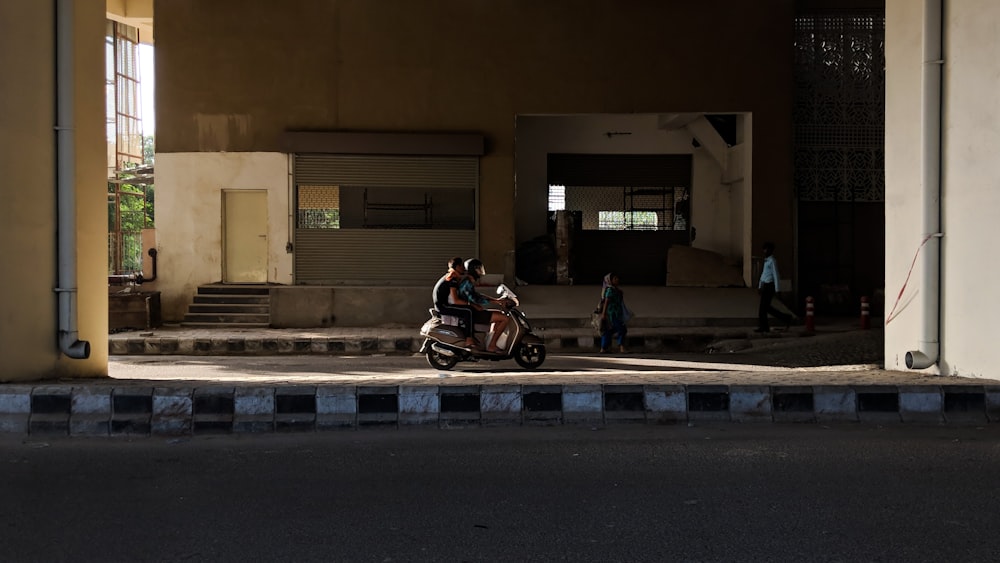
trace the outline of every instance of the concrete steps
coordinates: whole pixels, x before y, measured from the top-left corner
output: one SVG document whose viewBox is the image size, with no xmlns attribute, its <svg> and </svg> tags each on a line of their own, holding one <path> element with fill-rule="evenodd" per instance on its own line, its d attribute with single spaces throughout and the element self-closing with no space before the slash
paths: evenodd
<svg viewBox="0 0 1000 563">
<path fill-rule="evenodd" d="M 270 289 L 269 285 L 247 284 L 236 285 L 226 284 L 209 284 L 200 286 L 181 324 L 184 327 L 199 328 L 266 328 L 270 326 Z"/>
</svg>

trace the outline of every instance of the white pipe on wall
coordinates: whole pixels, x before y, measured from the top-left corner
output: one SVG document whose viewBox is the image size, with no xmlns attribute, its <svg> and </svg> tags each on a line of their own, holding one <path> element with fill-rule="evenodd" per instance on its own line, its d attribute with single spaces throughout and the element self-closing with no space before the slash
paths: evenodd
<svg viewBox="0 0 1000 563">
<path fill-rule="evenodd" d="M 73 114 L 74 96 L 73 47 L 73 0 L 56 0 L 56 105 L 57 213 L 58 287 L 57 287 L 59 319 L 58 339 L 60 349 L 66 356 L 76 359 L 87 359 L 90 354 L 90 342 L 79 340 L 77 326 L 76 219 L 75 187 L 74 118 Z"/>
<path fill-rule="evenodd" d="M 942 42 L 943 0 L 924 0 L 923 80 L 922 88 L 923 112 L 923 158 L 922 225 L 927 247 L 923 253 L 922 268 L 922 315 L 921 336 L 917 350 L 907 352 L 905 358 L 907 369 L 922 369 L 935 365 L 939 360 L 940 314 L 941 234 L 941 144 Z"/>
</svg>

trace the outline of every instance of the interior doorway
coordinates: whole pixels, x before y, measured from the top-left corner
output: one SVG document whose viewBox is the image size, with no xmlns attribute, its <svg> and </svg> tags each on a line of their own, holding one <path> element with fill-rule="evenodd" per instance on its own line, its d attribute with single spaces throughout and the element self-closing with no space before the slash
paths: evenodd
<svg viewBox="0 0 1000 563">
<path fill-rule="evenodd" d="M 673 284 L 671 277 L 690 284 L 730 283 L 733 268 L 744 279 L 748 278 L 750 228 L 751 114 L 743 112 L 713 113 L 680 113 L 565 115 L 517 115 L 515 153 L 515 268 L 518 279 L 535 284 L 599 284 L 604 274 L 613 269 L 634 285 Z M 673 248 L 695 260 L 667 262 Z M 567 227 L 559 229 L 559 217 Z"/>
</svg>

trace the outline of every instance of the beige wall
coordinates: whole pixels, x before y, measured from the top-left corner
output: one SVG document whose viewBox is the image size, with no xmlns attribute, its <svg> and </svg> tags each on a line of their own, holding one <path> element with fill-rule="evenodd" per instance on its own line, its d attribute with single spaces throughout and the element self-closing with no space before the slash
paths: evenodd
<svg viewBox="0 0 1000 563">
<path fill-rule="evenodd" d="M 733 235 L 734 221 L 732 215 L 731 189 L 722 184 L 722 170 L 716 160 L 703 151 L 695 151 L 693 162 L 695 183 L 691 193 L 692 218 L 691 222 L 696 231 L 695 240 L 691 242 L 692 247 L 711 251 L 719 254 L 728 261 L 740 261 L 742 256 L 730 254 L 729 241 Z"/>
<path fill-rule="evenodd" d="M 990 0 L 965 0 L 945 3 L 942 132 L 942 243 L 940 363 L 927 371 L 949 375 L 996 377 L 995 313 L 1000 313 L 1000 302 L 991 295 L 999 267 L 990 244 L 998 235 L 1000 161 L 995 156 L 1000 143 L 1000 109 L 995 100 L 1000 84 L 1000 63 L 995 56 L 1000 46 L 995 30 L 1000 22 L 1000 5 Z M 905 369 L 905 352 L 916 349 L 921 335 L 922 304 L 922 264 L 919 256 L 911 275 L 909 270 L 922 240 L 921 167 L 921 87 L 923 12 L 910 0 L 888 0 L 886 8 L 887 21 L 886 198 L 886 311 L 897 311 L 886 327 L 886 366 L 892 369 Z"/>
<path fill-rule="evenodd" d="M 944 155 L 943 170 L 944 203 L 943 230 L 945 234 L 942 251 L 944 264 L 942 347 L 944 373 L 996 378 L 998 354 L 994 321 L 1000 313 L 1000 303 L 995 294 L 1000 267 L 993 244 L 1000 236 L 1000 161 L 997 157 L 1000 146 L 1000 106 L 997 95 L 1000 90 L 1000 37 L 996 34 L 1000 23 L 1000 4 L 991 0 L 946 1 L 943 136 Z"/>
<path fill-rule="evenodd" d="M 885 132 L 886 162 L 886 314 L 888 318 L 885 337 L 886 367 L 890 369 L 905 369 L 905 353 L 916 348 L 921 335 L 920 264 L 918 260 L 911 275 L 907 277 L 922 238 L 921 205 L 922 178 L 920 165 L 923 161 L 921 140 L 922 39 L 923 11 L 914 9 L 915 3 L 910 0 L 888 0 L 886 7 L 886 126 Z M 899 301 L 894 300 L 905 282 L 906 288 Z"/>
<path fill-rule="evenodd" d="M 55 69 L 54 8 L 52 2 L 0 2 L 0 76 L 0 104 L 4 108 L 0 120 L 0 199 L 0 257 L 5 265 L 0 272 L 0 381 L 106 376 L 108 319 L 106 284 L 107 260 L 107 229 L 104 122 L 104 1 L 78 0 L 74 4 L 75 133 L 77 224 L 78 329 L 80 338 L 91 343 L 91 357 L 85 360 L 72 360 L 61 356 L 57 342 L 58 325 L 56 252 L 55 97 Z"/>
<path fill-rule="evenodd" d="M 289 191 L 288 156 L 278 153 L 241 153 L 157 153 L 156 158 L 158 279 L 149 288 L 161 291 L 162 314 L 166 321 L 178 321 L 182 319 L 198 285 L 221 281 L 223 258 L 222 206 L 223 190 L 266 190 L 268 194 L 268 282 L 287 284 L 292 283 L 292 255 L 286 252 L 286 244 L 291 240 L 289 230 Z"/>
<path fill-rule="evenodd" d="M 699 2 L 529 0 L 471 3 L 466 1 L 356 0 L 222 1 L 175 0 L 156 4 L 157 153 L 281 151 L 280 134 L 287 129 L 378 131 L 475 131 L 487 135 L 487 154 L 481 161 L 481 211 L 481 257 L 490 264 L 501 264 L 514 248 L 514 116 L 529 114 L 635 114 L 727 108 L 754 113 L 754 239 L 773 239 L 784 248 L 791 248 L 793 199 L 791 183 L 792 0 L 706 0 Z"/>
</svg>

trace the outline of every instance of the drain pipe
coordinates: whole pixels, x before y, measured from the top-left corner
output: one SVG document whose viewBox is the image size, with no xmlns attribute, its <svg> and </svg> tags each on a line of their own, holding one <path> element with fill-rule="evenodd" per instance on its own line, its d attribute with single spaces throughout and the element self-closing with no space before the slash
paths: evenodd
<svg viewBox="0 0 1000 563">
<path fill-rule="evenodd" d="M 152 259 L 152 277 L 147 278 L 143 276 L 141 271 L 136 274 L 134 278 L 135 283 L 139 285 L 146 283 L 155 281 L 157 278 L 157 256 L 158 252 L 156 248 L 151 248 L 148 250 L 148 254 Z"/>
<path fill-rule="evenodd" d="M 943 0 L 924 0 L 923 91 L 923 188 L 922 200 L 923 216 L 922 224 L 927 247 L 923 253 L 922 268 L 922 333 L 917 350 L 906 352 L 905 362 L 908 369 L 925 369 L 938 363 L 940 346 L 940 315 L 941 229 L 941 139 L 942 50 L 942 32 Z"/>
<path fill-rule="evenodd" d="M 73 0 L 56 0 L 56 110 L 57 206 L 58 286 L 55 290 L 58 296 L 59 320 L 58 339 L 61 352 L 72 359 L 87 359 L 90 355 L 90 342 L 79 340 L 77 325 L 76 220 L 75 185 L 74 124 L 73 107 L 74 102 L 73 43 Z"/>
</svg>

